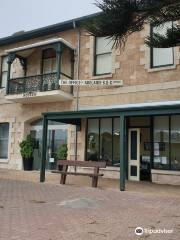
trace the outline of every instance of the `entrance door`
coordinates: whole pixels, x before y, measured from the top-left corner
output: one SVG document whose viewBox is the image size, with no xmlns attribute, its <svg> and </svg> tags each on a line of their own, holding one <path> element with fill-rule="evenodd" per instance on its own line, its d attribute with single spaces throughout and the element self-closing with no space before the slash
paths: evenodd
<svg viewBox="0 0 180 240">
<path fill-rule="evenodd" d="M 129 180 L 138 181 L 140 180 L 140 129 L 136 128 L 132 128 L 134 129 L 129 129 L 129 139 L 128 156 L 128 178 Z"/>
</svg>

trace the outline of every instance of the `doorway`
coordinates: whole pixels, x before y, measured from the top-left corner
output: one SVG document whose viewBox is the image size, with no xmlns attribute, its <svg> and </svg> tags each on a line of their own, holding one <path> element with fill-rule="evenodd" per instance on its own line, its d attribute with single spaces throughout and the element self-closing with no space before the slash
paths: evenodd
<svg viewBox="0 0 180 240">
<path fill-rule="evenodd" d="M 150 181 L 151 179 L 151 169 L 150 165 L 151 159 L 151 143 L 150 138 L 151 140 L 150 133 L 150 128 L 148 127 L 143 127 L 139 128 L 129 128 L 128 133 L 128 179 L 134 181 Z"/>
<path fill-rule="evenodd" d="M 46 169 L 49 170 L 56 169 L 56 163 L 57 159 L 56 158 L 56 154 L 58 150 L 63 145 L 67 145 L 67 133 L 68 125 L 51 121 L 49 121 L 47 137 L 47 145 L 46 156 L 47 154 L 46 161 Z M 38 120 L 31 123 L 30 133 L 31 137 L 35 140 L 35 147 L 33 155 L 34 159 L 33 164 L 33 170 L 40 170 L 41 165 L 42 147 L 42 129 L 43 125 L 42 118 Z"/>
</svg>

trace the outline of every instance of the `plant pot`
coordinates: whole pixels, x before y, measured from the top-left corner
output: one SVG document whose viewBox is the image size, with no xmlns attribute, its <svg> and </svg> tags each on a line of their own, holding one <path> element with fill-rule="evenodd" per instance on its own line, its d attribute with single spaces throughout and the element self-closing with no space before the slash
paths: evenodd
<svg viewBox="0 0 180 240">
<path fill-rule="evenodd" d="M 32 158 L 24 159 L 23 158 L 23 162 L 24 170 L 27 171 L 31 171 L 33 167 L 33 156 Z"/>
</svg>

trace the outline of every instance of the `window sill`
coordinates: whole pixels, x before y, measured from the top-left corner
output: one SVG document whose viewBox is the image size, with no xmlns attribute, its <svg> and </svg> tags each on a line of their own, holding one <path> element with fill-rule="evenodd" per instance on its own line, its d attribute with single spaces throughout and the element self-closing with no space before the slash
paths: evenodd
<svg viewBox="0 0 180 240">
<path fill-rule="evenodd" d="M 154 174 L 169 175 L 175 175 L 180 176 L 180 171 L 174 170 L 163 170 L 155 169 L 151 169 L 151 173 Z"/>
<path fill-rule="evenodd" d="M 161 71 L 170 70 L 176 69 L 176 66 L 174 65 L 170 66 L 168 66 L 160 67 L 152 68 L 148 69 L 148 72 L 151 72 L 149 73 L 153 72 L 157 72 Z"/>
<path fill-rule="evenodd" d="M 113 76 L 112 72 L 111 74 L 106 74 L 102 75 L 92 76 L 91 77 L 92 80 L 101 79 L 112 78 Z"/>
<path fill-rule="evenodd" d="M 8 163 L 8 159 L 0 159 L 0 163 Z"/>
</svg>

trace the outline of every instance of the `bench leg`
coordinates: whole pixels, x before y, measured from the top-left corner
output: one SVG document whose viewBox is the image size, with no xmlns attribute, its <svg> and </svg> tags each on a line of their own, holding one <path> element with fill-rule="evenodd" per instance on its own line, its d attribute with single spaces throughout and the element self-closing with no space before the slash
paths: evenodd
<svg viewBox="0 0 180 240">
<path fill-rule="evenodd" d="M 97 188 L 98 182 L 98 177 L 92 177 L 92 187 Z"/>
<path fill-rule="evenodd" d="M 61 174 L 60 184 L 65 184 L 66 180 L 66 176 L 68 175 L 65 174 Z"/>
</svg>

